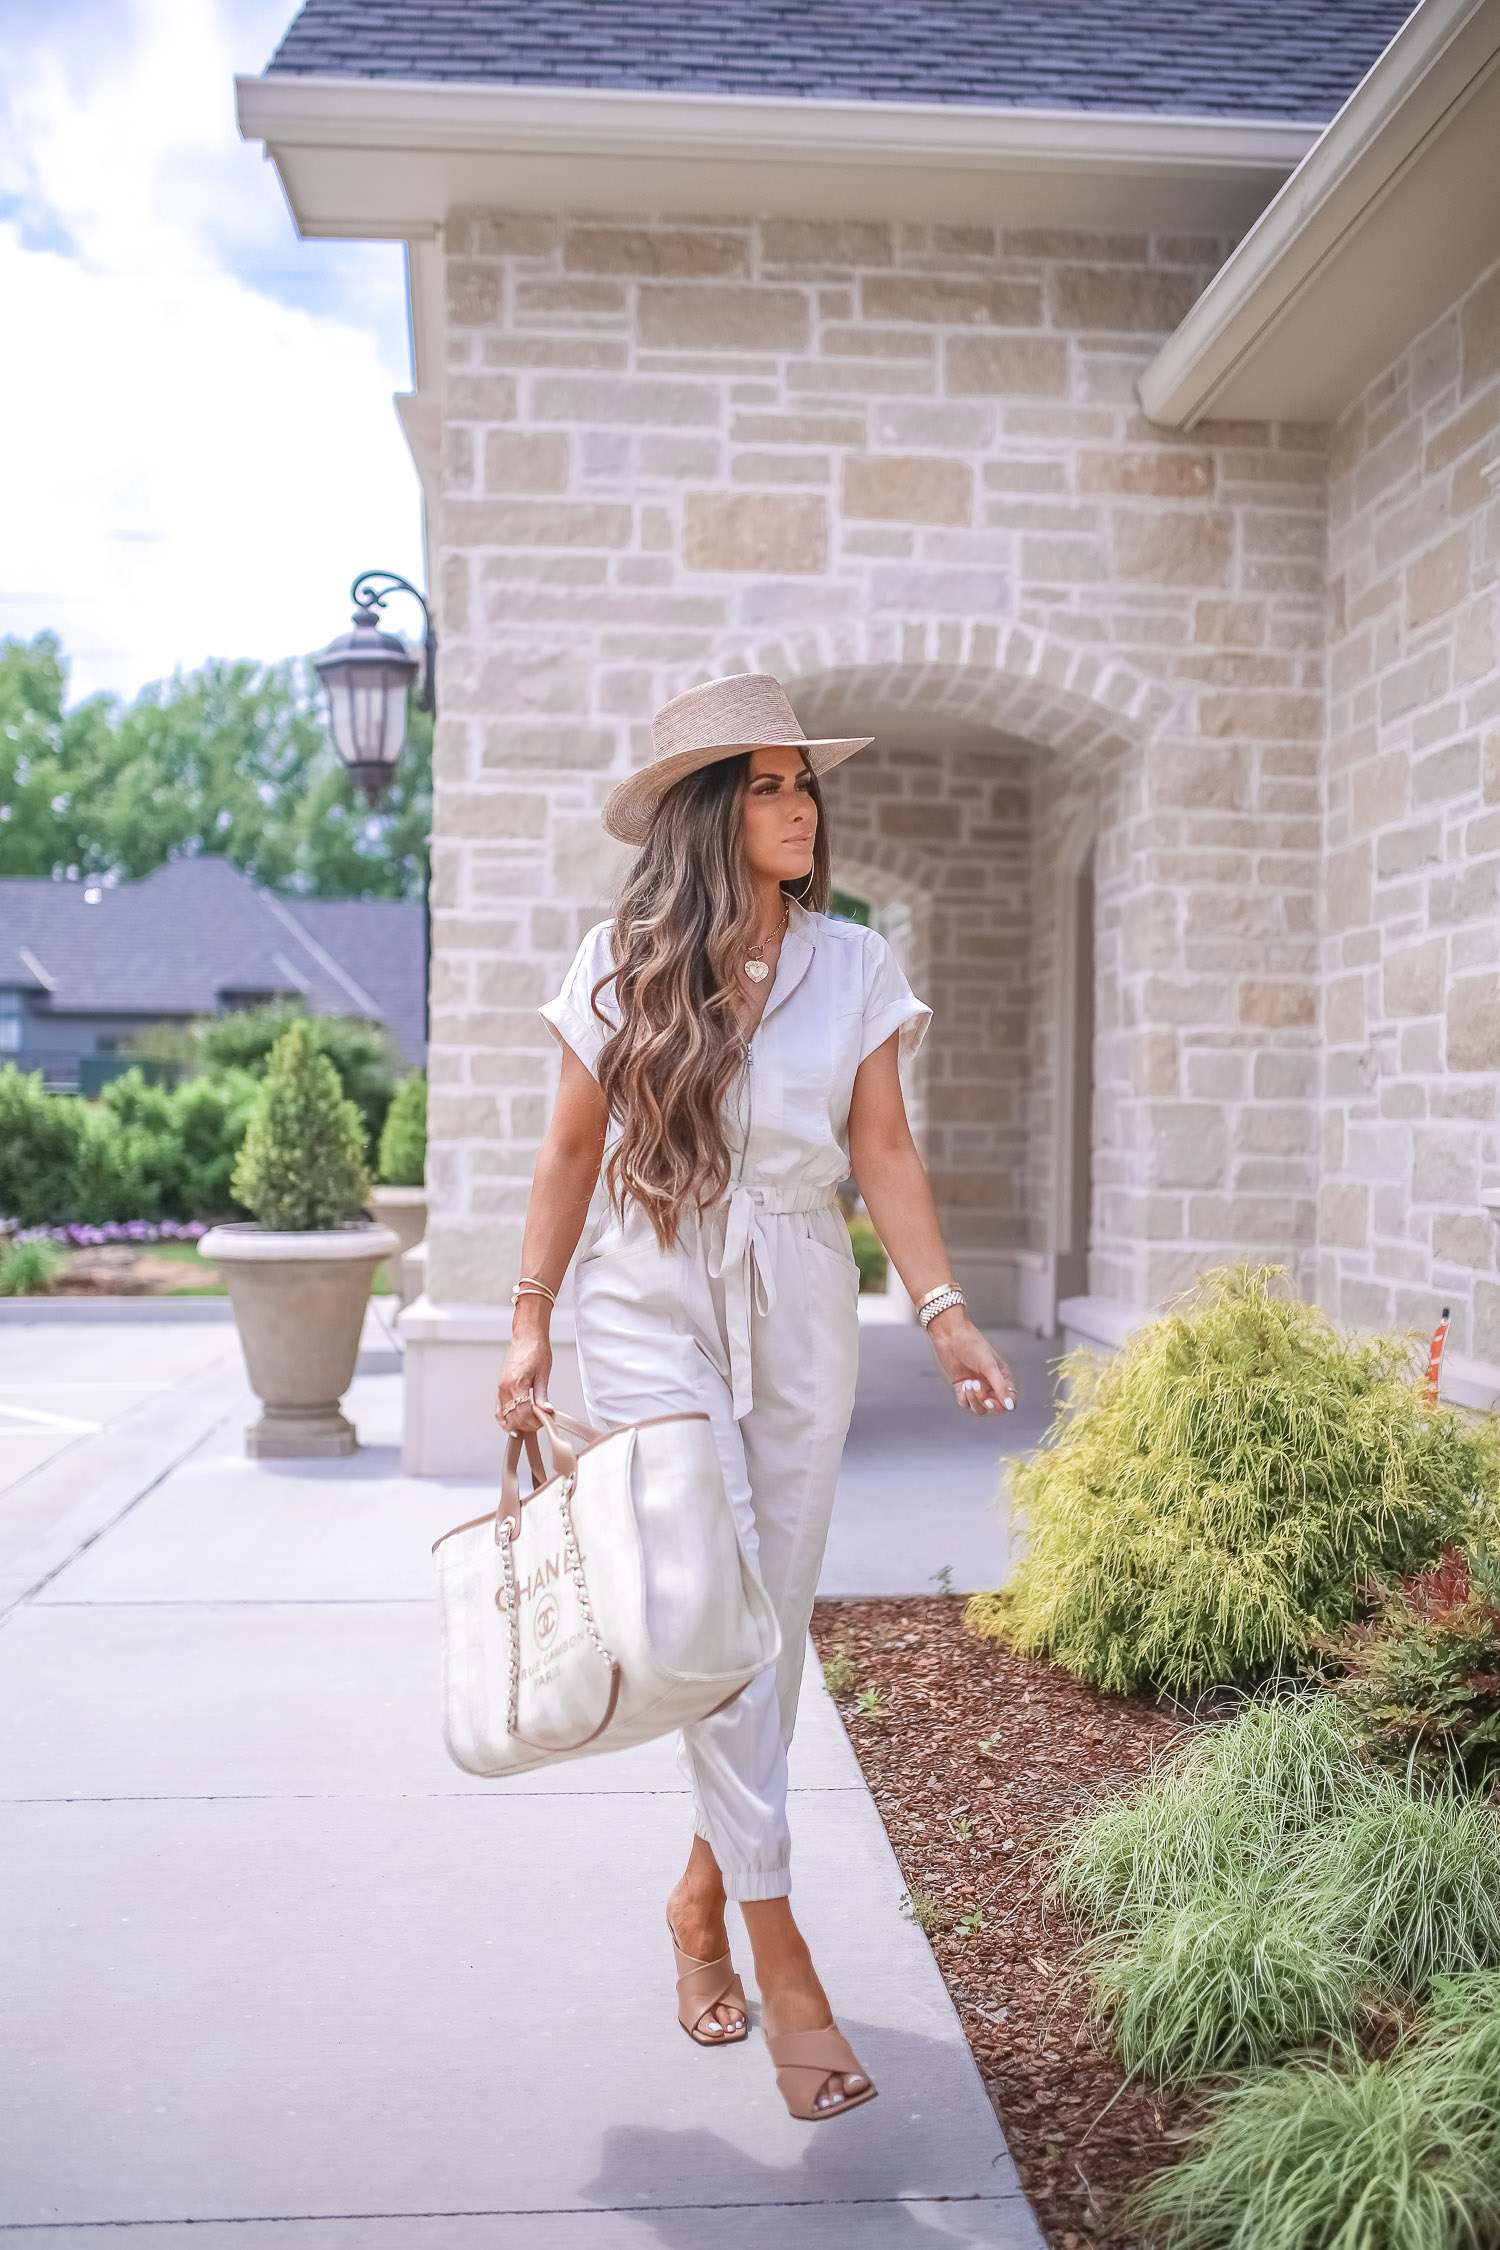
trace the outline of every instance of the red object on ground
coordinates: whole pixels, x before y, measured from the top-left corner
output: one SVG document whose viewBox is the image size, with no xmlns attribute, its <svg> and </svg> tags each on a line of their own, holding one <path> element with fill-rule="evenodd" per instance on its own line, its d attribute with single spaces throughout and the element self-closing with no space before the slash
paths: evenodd
<svg viewBox="0 0 1500 2250">
<path fill-rule="evenodd" d="M 1429 1403 L 1435 1405 L 1439 1398 L 1441 1364 L 1451 1310 L 1444 1306 L 1439 1324 L 1434 1332 L 1430 1348 L 1425 1380 Z"/>
</svg>

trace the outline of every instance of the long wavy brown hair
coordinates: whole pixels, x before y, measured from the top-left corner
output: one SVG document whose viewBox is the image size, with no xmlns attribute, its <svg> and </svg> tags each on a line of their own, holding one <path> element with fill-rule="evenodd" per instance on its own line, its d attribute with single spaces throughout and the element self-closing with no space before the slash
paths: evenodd
<svg viewBox="0 0 1500 2250">
<path fill-rule="evenodd" d="M 594 989 L 592 1004 L 603 1021 L 600 994 L 612 983 L 619 1024 L 601 1049 L 598 1082 L 619 1132 L 604 1175 L 616 1211 L 630 1199 L 642 1206 L 663 1249 L 674 1246 L 683 1217 L 718 1202 L 728 1186 L 731 1162 L 722 1111 L 745 1057 L 738 970 L 758 935 L 758 909 L 743 850 L 743 808 L 750 777 L 749 753 L 704 766 L 665 792 L 620 897 L 611 935 L 614 968 Z M 809 787 L 818 816 L 811 881 L 782 886 L 811 911 L 822 912 L 828 901 L 830 860 L 825 808 L 815 777 Z"/>
</svg>

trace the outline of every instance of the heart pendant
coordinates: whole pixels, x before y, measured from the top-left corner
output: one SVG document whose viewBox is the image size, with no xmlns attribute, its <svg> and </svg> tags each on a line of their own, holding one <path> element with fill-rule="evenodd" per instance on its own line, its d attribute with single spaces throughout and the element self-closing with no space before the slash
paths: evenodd
<svg viewBox="0 0 1500 2250">
<path fill-rule="evenodd" d="M 765 980 L 770 973 L 769 966 L 765 961 L 757 959 L 749 959 L 744 964 L 745 975 L 757 984 Z"/>
</svg>

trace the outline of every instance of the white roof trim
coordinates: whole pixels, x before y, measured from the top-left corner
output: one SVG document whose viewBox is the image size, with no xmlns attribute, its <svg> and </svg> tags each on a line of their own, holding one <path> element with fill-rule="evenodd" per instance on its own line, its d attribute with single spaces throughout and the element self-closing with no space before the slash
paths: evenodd
<svg viewBox="0 0 1500 2250">
<path fill-rule="evenodd" d="M 305 235 L 432 240 L 452 209 L 486 207 L 533 213 L 574 211 L 707 222 L 734 217 L 938 219 L 962 223 L 1061 224 L 1240 234 L 1317 139 L 1317 126 L 1277 121 L 918 104 L 271 75 L 236 81 L 239 129 L 274 159 L 299 228 Z"/>
<path fill-rule="evenodd" d="M 802 99 L 287 75 L 236 78 L 237 116 L 243 138 L 285 144 L 557 154 L 661 155 L 664 145 L 711 159 L 797 155 L 833 163 L 874 154 L 890 162 L 1053 163 L 1071 169 L 1277 167 L 1298 163 L 1321 130 L 1310 124 L 1253 119 L 997 108 L 978 105 Z"/>
<path fill-rule="evenodd" d="M 1226 263 L 1142 377 L 1138 392 L 1149 418 L 1164 426 L 1188 428 L 1213 412 L 1224 391 L 1250 366 L 1286 315 L 1500 66 L 1500 0 L 1423 0 Z"/>
</svg>

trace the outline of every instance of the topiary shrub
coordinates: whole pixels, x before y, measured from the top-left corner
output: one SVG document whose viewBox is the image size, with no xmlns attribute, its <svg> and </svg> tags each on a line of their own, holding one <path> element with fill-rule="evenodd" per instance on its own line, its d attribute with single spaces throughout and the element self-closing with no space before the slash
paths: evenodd
<svg viewBox="0 0 1500 2250">
<path fill-rule="evenodd" d="M 1121 1354 L 1101 1367 L 1083 1354 L 1064 1363 L 1074 1391 L 1037 1456 L 1014 1472 L 1011 1497 L 1026 1530 L 1022 1562 L 1000 1597 L 977 1596 L 966 1613 L 971 1629 L 1047 1655 L 1084 1679 L 1117 1692 L 1148 1684 L 1187 1697 L 1213 1684 L 1242 1683 L 1300 1664 L 1320 1639 L 1351 1619 L 1365 1583 L 1434 1564 L 1447 1543 L 1464 1544 L 1495 1519 L 1500 1491 L 1500 1425 L 1430 1405 L 1412 1375 L 1409 1345 L 1399 1339 L 1345 1340 L 1319 1311 L 1286 1295 L 1280 1270 L 1239 1267 L 1209 1275 L 1192 1303 L 1136 1332 Z"/>
<path fill-rule="evenodd" d="M 386 1185 L 401 1187 L 424 1187 L 427 1128 L 427 1082 L 425 1073 L 416 1069 L 398 1083 L 380 1135 L 378 1161 L 379 1179 Z"/>
<path fill-rule="evenodd" d="M 342 1095 L 334 1065 L 317 1050 L 309 1022 L 295 1022 L 276 1042 L 253 1108 L 231 1182 L 233 1194 L 268 1230 L 305 1231 L 337 1227 L 358 1215 L 370 1191 L 363 1126 L 356 1106 Z"/>
</svg>

